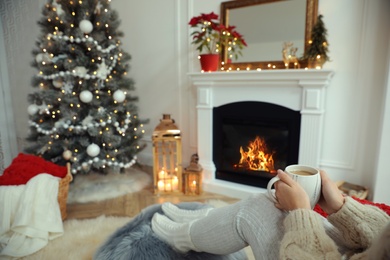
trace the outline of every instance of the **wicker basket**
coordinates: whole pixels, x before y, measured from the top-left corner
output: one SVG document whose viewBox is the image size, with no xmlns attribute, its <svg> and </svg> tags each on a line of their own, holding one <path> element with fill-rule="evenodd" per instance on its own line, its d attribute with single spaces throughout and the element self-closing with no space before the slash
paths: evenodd
<svg viewBox="0 0 390 260">
<path fill-rule="evenodd" d="M 69 184 L 72 180 L 73 179 L 72 175 L 70 171 L 70 163 L 67 163 L 67 175 L 63 178 L 61 179 L 59 183 L 58 198 L 59 205 L 62 218 L 63 222 L 66 219 L 67 215 L 66 207 L 67 205 L 67 200 L 69 188 Z"/>
</svg>

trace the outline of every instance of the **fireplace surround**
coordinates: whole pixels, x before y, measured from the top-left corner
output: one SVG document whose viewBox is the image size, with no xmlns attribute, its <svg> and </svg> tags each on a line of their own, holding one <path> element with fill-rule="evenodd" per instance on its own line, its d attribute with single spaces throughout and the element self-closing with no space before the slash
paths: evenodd
<svg viewBox="0 0 390 260">
<path fill-rule="evenodd" d="M 298 111 L 300 115 L 298 163 L 310 165 L 318 167 L 321 147 L 323 117 L 325 110 L 324 106 L 327 87 L 334 72 L 327 70 L 300 69 L 296 70 L 275 70 L 196 73 L 188 74 L 197 93 L 197 147 L 200 160 L 199 162 L 203 167 L 203 190 L 238 198 L 245 198 L 254 193 L 265 192 L 264 188 L 244 184 L 233 181 L 217 179 L 216 174 L 216 165 L 213 157 L 214 109 L 228 105 L 244 102 L 255 103 L 259 102 L 282 107 L 292 111 Z"/>
</svg>

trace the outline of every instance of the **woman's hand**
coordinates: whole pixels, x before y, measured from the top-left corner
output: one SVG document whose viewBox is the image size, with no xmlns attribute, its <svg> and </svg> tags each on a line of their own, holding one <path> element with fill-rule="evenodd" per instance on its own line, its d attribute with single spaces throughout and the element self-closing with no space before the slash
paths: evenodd
<svg viewBox="0 0 390 260">
<path fill-rule="evenodd" d="M 322 195 L 319 202 L 320 207 L 328 214 L 332 214 L 336 212 L 343 206 L 344 202 L 344 197 L 341 193 L 336 184 L 330 179 L 326 173 L 326 172 L 321 170 L 320 172 L 321 176 L 322 190 Z"/>
<path fill-rule="evenodd" d="M 277 199 L 275 205 L 278 209 L 289 211 L 302 208 L 307 209 L 311 209 L 309 197 L 302 187 L 295 181 L 286 173 L 281 170 L 278 170 L 278 176 L 280 180 L 274 184 L 276 190 L 275 195 Z"/>
</svg>

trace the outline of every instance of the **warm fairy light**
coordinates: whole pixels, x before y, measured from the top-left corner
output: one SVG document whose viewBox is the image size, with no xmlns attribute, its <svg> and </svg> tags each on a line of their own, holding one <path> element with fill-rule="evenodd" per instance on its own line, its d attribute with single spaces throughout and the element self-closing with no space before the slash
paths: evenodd
<svg viewBox="0 0 390 260">
<path fill-rule="evenodd" d="M 70 107 L 72 107 L 73 109 L 74 104 L 72 103 L 71 102 Z"/>
<path fill-rule="evenodd" d="M 75 12 L 72 12 L 72 16 L 75 16 L 76 15 Z"/>
<path fill-rule="evenodd" d="M 51 22 L 51 20 L 52 19 L 48 18 L 48 22 Z"/>
<path fill-rule="evenodd" d="M 69 25 L 73 28 L 74 26 L 74 24 Z"/>
<path fill-rule="evenodd" d="M 105 27 L 108 28 L 110 26 L 107 24 L 105 24 Z"/>
</svg>

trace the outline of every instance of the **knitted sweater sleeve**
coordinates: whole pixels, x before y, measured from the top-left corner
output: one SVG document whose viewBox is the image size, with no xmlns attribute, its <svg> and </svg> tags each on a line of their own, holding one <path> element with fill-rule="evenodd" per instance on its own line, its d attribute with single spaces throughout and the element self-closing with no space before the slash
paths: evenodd
<svg viewBox="0 0 390 260">
<path fill-rule="evenodd" d="M 366 250 L 373 242 L 374 238 L 378 236 L 390 220 L 390 217 L 385 212 L 374 206 L 362 204 L 350 197 L 346 197 L 343 207 L 337 212 L 329 216 L 328 219 L 335 227 L 341 231 L 345 244 L 349 249 L 356 250 Z"/>
<path fill-rule="evenodd" d="M 312 210 L 304 209 L 298 209 L 290 212 L 286 217 L 284 221 L 285 234 L 281 242 L 280 249 L 280 259 L 298 260 L 333 259 L 341 259 L 341 256 L 337 249 L 337 247 L 334 242 L 326 233 L 320 216 Z"/>
</svg>

